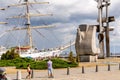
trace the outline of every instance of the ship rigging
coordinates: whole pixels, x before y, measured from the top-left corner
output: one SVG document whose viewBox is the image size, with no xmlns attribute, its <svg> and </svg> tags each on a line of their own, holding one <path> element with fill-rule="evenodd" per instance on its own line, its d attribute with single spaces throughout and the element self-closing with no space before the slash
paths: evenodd
<svg viewBox="0 0 120 80">
<path fill-rule="evenodd" d="M 7 20 L 16 19 L 17 17 L 17 19 L 21 18 L 19 19 L 23 18 L 26 19 L 24 26 L 26 27 L 15 27 L 11 29 L 7 30 L 2 34 L 0 36 L 1 37 L 7 33 L 9 32 L 21 30 L 26 30 L 28 35 L 28 39 L 29 37 L 27 44 L 23 46 L 20 44 L 18 45 L 20 46 L 15 47 L 19 50 L 19 54 L 20 53 L 22 57 L 26 57 L 31 55 L 31 57 L 39 57 L 44 55 L 44 57 L 47 56 L 52 56 L 54 54 L 55 56 L 55 53 L 58 54 L 62 53 L 61 52 L 61 50 L 63 50 L 71 46 L 72 44 L 73 46 L 75 42 L 74 41 L 69 44 L 69 43 L 63 46 L 60 46 L 54 49 L 50 48 L 52 49 L 48 49 L 51 50 L 46 53 L 41 53 L 35 49 L 33 44 L 32 29 L 33 29 L 37 32 L 42 36 L 44 37 L 45 36 L 41 34 L 37 29 L 50 28 L 56 27 L 52 25 L 38 26 L 32 26 L 31 23 L 31 17 L 47 16 L 51 16 L 54 14 L 41 14 L 40 12 L 36 14 L 31 13 L 30 11 L 30 7 L 32 7 L 32 5 L 39 4 L 49 4 L 49 2 L 38 2 L 35 0 L 33 1 L 35 2 L 31 2 L 28 0 L 20 0 L 18 4 L 13 4 L 6 7 L 8 8 L 3 9 L 5 8 L 1 8 L 1 10 L 6 10 L 13 7 L 19 7 L 24 6 L 26 11 L 25 10 L 25 14 L 21 14 L 17 16 L 14 16 L 6 18 Z M 27 52 L 21 53 L 22 48 L 23 50 L 27 50 Z M 34 55 L 35 53 L 36 55 L 36 56 Z M 5 24 L 4 21 L 3 23 Z"/>
</svg>

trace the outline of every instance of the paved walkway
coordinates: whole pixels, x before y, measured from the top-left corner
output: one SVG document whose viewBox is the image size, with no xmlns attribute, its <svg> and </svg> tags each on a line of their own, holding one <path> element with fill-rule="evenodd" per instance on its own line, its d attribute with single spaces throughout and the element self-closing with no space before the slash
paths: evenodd
<svg viewBox="0 0 120 80">
<path fill-rule="evenodd" d="M 30 79 L 33 80 L 120 80 L 120 73 L 119 66 L 117 65 L 113 66 L 111 66 L 110 69 L 110 71 L 108 71 L 108 67 L 106 66 L 102 67 L 98 67 L 98 72 L 96 72 L 96 68 L 95 67 L 85 68 L 84 67 L 84 72 L 86 73 L 82 73 L 82 68 L 70 68 L 70 73 L 71 74 L 67 75 L 67 69 L 54 69 L 54 78 L 48 78 L 47 74 L 47 70 L 44 70 L 34 71 L 34 78 Z M 8 74 L 8 78 L 9 76 L 12 80 L 16 80 L 16 74 Z M 28 73 L 22 73 L 22 80 L 25 80 L 25 78 L 27 74 Z"/>
</svg>

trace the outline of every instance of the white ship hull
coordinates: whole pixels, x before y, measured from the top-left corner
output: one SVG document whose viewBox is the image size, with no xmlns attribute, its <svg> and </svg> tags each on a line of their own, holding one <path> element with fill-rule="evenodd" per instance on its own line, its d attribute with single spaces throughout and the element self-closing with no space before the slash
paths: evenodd
<svg viewBox="0 0 120 80">
<path fill-rule="evenodd" d="M 63 52 L 59 50 L 55 50 L 53 51 L 41 52 L 34 52 L 28 53 L 26 52 L 20 53 L 20 57 L 26 57 L 35 58 L 39 58 L 52 57 L 56 57 L 57 55 L 57 57 Z"/>
</svg>

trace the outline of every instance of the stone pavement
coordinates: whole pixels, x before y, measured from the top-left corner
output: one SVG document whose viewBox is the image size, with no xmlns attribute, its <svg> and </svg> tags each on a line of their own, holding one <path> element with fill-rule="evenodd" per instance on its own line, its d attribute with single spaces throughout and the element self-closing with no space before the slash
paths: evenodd
<svg viewBox="0 0 120 80">
<path fill-rule="evenodd" d="M 96 72 L 96 67 L 94 67 L 84 68 L 84 72 L 86 73 L 82 73 L 82 68 L 70 68 L 70 73 L 71 74 L 67 75 L 67 69 L 54 69 L 54 78 L 48 78 L 47 74 L 47 70 L 43 70 L 35 71 L 34 69 L 34 73 L 33 77 L 35 77 L 30 80 L 120 80 L 120 76 L 119 78 L 120 74 L 119 65 L 114 65 L 116 66 L 111 66 L 110 69 L 110 71 L 108 71 L 108 67 L 107 66 L 103 66 L 98 68 L 98 72 Z M 8 74 L 6 75 L 12 79 L 12 80 L 16 80 L 16 74 Z M 25 78 L 27 74 L 27 71 L 26 73 L 22 73 L 21 77 L 23 78 L 20 80 L 25 80 Z"/>
</svg>

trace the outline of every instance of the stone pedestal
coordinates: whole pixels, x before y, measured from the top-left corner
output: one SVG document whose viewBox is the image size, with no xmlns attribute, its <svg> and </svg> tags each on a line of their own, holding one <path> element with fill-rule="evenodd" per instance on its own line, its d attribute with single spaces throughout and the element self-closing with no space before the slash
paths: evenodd
<svg viewBox="0 0 120 80">
<path fill-rule="evenodd" d="M 80 56 L 80 62 L 96 62 L 98 58 L 98 56 L 96 54 L 95 56 L 91 55 L 82 55 L 84 56 Z"/>
</svg>

